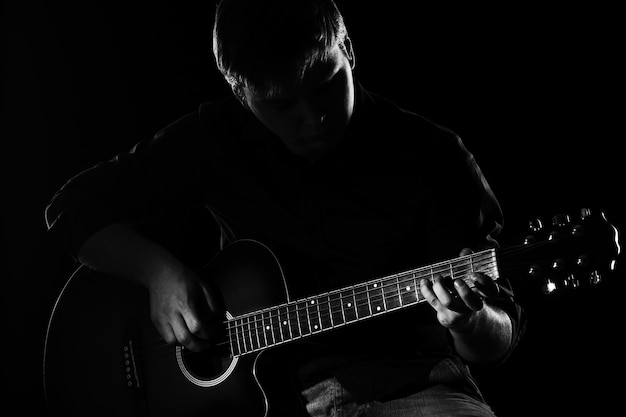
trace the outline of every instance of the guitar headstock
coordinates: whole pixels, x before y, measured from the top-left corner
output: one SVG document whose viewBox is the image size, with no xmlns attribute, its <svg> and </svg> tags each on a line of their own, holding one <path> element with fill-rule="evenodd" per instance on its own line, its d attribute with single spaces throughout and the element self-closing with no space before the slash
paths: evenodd
<svg viewBox="0 0 626 417">
<path fill-rule="evenodd" d="M 583 208 L 575 213 L 554 215 L 548 222 L 538 219 L 530 221 L 528 225 L 529 233 L 519 245 L 501 251 L 500 256 L 505 276 L 520 279 L 540 288 L 545 295 L 565 290 L 597 286 L 608 276 L 615 271 L 621 250 L 620 237 L 617 228 L 609 222 L 604 212 Z"/>
</svg>

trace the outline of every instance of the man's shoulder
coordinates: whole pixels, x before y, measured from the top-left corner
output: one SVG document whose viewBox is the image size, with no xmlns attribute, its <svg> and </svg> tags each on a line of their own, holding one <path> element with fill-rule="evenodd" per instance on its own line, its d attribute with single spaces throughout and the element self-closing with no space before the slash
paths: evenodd
<svg viewBox="0 0 626 417">
<path fill-rule="evenodd" d="M 430 154 L 445 153 L 459 149 L 462 144 L 458 135 L 453 130 L 434 121 L 414 111 L 409 110 L 378 94 L 366 91 L 363 101 L 363 117 L 359 118 L 363 121 L 363 131 L 370 132 L 376 132 L 378 136 L 383 138 L 388 148 L 396 149 L 399 153 L 403 153 L 407 156 L 426 153 Z"/>
<path fill-rule="evenodd" d="M 225 97 L 217 99 L 205 101 L 196 106 L 196 108 L 181 116 L 168 124 L 159 130 L 154 138 L 158 139 L 173 136 L 178 137 L 182 136 L 186 137 L 200 135 L 204 136 L 208 133 L 207 129 L 217 131 L 222 128 L 225 123 L 236 117 L 238 103 L 234 97 Z"/>
</svg>

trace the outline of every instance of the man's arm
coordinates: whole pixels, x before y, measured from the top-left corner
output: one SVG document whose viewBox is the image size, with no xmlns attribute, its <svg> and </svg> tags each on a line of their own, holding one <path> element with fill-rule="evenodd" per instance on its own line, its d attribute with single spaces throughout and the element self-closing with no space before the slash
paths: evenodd
<svg viewBox="0 0 626 417">
<path fill-rule="evenodd" d="M 219 313 L 222 309 L 219 300 L 194 272 L 188 268 L 167 249 L 155 242 L 143 237 L 132 225 L 119 223 L 108 226 L 89 237 L 79 249 L 78 257 L 81 262 L 94 269 L 105 273 L 137 282 L 143 285 L 149 290 L 152 321 L 167 343 L 179 343 L 192 350 L 199 350 L 207 346 L 212 332 L 211 320 L 219 320 Z"/>
</svg>

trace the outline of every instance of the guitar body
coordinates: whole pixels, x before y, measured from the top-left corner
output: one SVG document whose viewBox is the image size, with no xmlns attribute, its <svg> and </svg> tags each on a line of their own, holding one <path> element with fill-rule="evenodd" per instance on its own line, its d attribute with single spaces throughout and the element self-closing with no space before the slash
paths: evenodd
<svg viewBox="0 0 626 417">
<path fill-rule="evenodd" d="M 282 404 L 273 402 L 270 410 L 266 392 L 273 385 L 272 380 L 280 377 L 275 369 L 264 371 L 266 357 L 276 356 L 276 349 L 232 358 L 228 349 L 217 349 L 194 353 L 182 348 L 165 344 L 150 320 L 148 291 L 134 283 L 99 273 L 82 266 L 72 275 L 59 296 L 49 322 L 44 353 L 44 377 L 47 405 L 51 415 L 70 416 L 262 416 L 279 414 Z M 201 273 L 205 277 L 209 276 L 221 291 L 229 315 L 236 315 L 287 302 L 288 296 L 280 265 L 270 250 L 259 242 L 243 240 L 232 244 L 219 253 Z"/>
</svg>

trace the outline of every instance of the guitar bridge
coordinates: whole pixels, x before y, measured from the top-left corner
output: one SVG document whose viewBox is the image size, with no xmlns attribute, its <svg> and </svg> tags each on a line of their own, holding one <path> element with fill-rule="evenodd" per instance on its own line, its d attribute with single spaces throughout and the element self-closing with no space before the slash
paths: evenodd
<svg viewBox="0 0 626 417">
<path fill-rule="evenodd" d="M 124 373 L 127 387 L 139 389 L 140 385 L 139 375 L 138 375 L 132 340 L 129 339 L 127 343 L 123 347 L 123 359 Z"/>
</svg>

